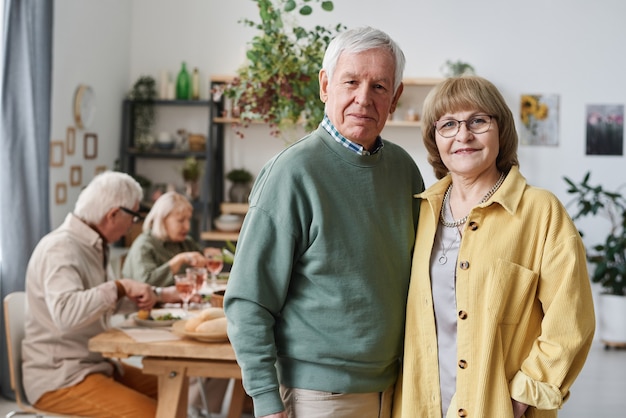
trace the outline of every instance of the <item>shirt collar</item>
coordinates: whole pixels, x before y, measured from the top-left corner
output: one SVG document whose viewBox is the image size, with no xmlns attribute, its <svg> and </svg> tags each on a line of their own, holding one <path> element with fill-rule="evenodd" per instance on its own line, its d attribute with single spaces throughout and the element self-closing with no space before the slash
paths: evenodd
<svg viewBox="0 0 626 418">
<path fill-rule="evenodd" d="M 379 135 L 376 139 L 374 151 L 370 152 L 360 145 L 351 141 L 340 133 L 332 123 L 326 114 L 325 114 L 323 119 L 321 123 L 322 126 L 333 138 L 337 142 L 349 149 L 360 155 L 370 155 L 375 154 L 383 148 L 384 144 L 380 136 Z"/>
</svg>

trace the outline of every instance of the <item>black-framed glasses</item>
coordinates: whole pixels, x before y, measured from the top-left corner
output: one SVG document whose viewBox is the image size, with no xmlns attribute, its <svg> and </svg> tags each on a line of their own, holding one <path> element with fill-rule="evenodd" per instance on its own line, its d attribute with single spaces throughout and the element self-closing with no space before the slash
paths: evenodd
<svg viewBox="0 0 626 418">
<path fill-rule="evenodd" d="M 471 133 L 478 134 L 483 133 L 489 130 L 493 116 L 489 115 L 479 114 L 480 115 L 475 115 L 466 120 L 444 119 L 439 120 L 434 123 L 435 128 L 440 135 L 445 138 L 451 138 L 457 135 L 460 129 L 461 123 L 465 123 L 467 128 Z"/>
<path fill-rule="evenodd" d="M 143 220 L 143 216 L 139 213 L 128 208 L 121 206 L 120 205 L 119 209 L 128 214 L 133 216 L 132 221 L 135 224 Z"/>
</svg>

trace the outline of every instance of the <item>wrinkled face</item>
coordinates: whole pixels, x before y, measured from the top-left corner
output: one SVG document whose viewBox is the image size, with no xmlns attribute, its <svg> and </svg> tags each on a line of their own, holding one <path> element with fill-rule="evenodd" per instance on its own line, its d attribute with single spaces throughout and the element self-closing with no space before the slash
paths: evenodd
<svg viewBox="0 0 626 418">
<path fill-rule="evenodd" d="M 106 227 L 105 227 L 99 231 L 106 239 L 109 244 L 117 241 L 123 237 L 129 231 L 133 224 L 134 215 L 128 213 L 119 208 L 116 208 L 109 211 L 111 222 L 107 223 Z M 130 209 L 136 212 L 139 210 L 139 203 L 137 203 Z"/>
<path fill-rule="evenodd" d="M 188 208 L 182 208 L 180 209 L 176 209 L 169 214 L 164 220 L 164 225 L 168 240 L 174 242 L 183 242 L 189 232 L 192 214 L 192 210 Z"/>
<path fill-rule="evenodd" d="M 372 49 L 358 53 L 342 53 L 339 58 L 331 81 L 324 70 L 320 71 L 320 98 L 326 105 L 326 112 L 330 120 L 342 135 L 354 142 L 363 146 L 367 149 L 371 149 L 387 120 L 389 114 L 394 112 L 403 87 L 398 87 L 398 92 L 394 95 L 393 88 L 394 84 L 395 60 L 389 51 L 382 49 Z"/>
<path fill-rule="evenodd" d="M 488 129 L 481 133 L 472 133 L 468 128 L 466 123 L 460 123 L 458 132 L 453 137 L 445 138 L 437 130 L 435 139 L 442 161 L 451 173 L 464 176 L 476 176 L 496 168 L 496 162 L 499 152 L 499 129 L 496 118 L 492 118 Z M 469 110 L 445 114 L 440 117 L 438 121 L 453 120 L 471 121 L 475 115 L 485 115 L 485 111 Z"/>
</svg>

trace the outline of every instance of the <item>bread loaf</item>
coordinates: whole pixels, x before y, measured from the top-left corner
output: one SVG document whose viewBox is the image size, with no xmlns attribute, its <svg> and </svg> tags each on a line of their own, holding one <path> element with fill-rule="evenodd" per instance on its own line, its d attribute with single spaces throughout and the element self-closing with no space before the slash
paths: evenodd
<svg viewBox="0 0 626 418">
<path fill-rule="evenodd" d="M 219 318 L 225 318 L 224 310 L 221 308 L 211 307 L 203 310 L 194 317 L 190 318 L 185 324 L 185 331 L 194 332 L 198 326 L 203 322 Z"/>
<path fill-rule="evenodd" d="M 220 318 L 205 321 L 198 325 L 194 332 L 200 333 L 204 336 L 215 337 L 227 337 L 227 320 L 224 316 Z"/>
</svg>

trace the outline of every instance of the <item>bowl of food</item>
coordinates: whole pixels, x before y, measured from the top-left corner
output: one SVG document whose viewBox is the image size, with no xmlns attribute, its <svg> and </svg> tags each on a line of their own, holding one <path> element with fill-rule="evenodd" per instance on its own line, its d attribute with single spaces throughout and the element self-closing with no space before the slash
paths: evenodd
<svg viewBox="0 0 626 418">
<path fill-rule="evenodd" d="M 223 214 L 214 220 L 215 226 L 218 230 L 228 232 L 232 232 L 240 230 L 243 220 L 242 216 L 231 214 Z"/>
</svg>

